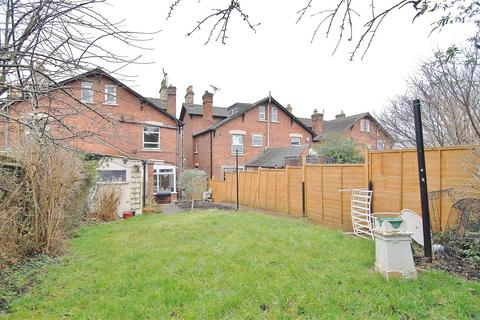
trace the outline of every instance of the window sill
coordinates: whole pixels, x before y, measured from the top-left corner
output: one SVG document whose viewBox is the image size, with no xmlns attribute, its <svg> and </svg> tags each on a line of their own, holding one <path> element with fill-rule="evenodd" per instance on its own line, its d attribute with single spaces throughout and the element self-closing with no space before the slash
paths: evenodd
<svg viewBox="0 0 480 320">
<path fill-rule="evenodd" d="M 273 121 L 272 119 L 271 123 L 281 123 L 278 121 Z"/>
<path fill-rule="evenodd" d="M 246 154 L 245 153 L 241 154 L 239 152 L 238 156 L 246 156 Z M 234 153 L 232 154 L 230 155 L 232 156 L 236 156 L 236 154 Z"/>
<path fill-rule="evenodd" d="M 113 106 L 118 107 L 118 104 L 116 103 L 103 103 L 103 105 L 108 106 Z"/>
<path fill-rule="evenodd" d="M 264 146 L 262 145 L 252 145 L 252 147 L 256 148 L 260 148 Z"/>
<path fill-rule="evenodd" d="M 265 122 L 266 124 L 267 120 L 263 120 L 259 119 L 258 122 Z"/>
<path fill-rule="evenodd" d="M 162 152 L 162 151 L 159 147 L 158 149 L 152 148 L 144 148 L 140 150 L 143 152 Z"/>
</svg>

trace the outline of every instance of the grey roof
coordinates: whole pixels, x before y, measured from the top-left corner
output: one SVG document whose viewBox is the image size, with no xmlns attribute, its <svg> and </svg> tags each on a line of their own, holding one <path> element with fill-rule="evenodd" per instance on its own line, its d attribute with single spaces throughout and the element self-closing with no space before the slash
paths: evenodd
<svg viewBox="0 0 480 320">
<path fill-rule="evenodd" d="M 321 135 L 315 139 L 321 138 L 319 137 L 324 137 L 337 134 L 341 132 L 346 129 L 350 129 L 357 121 L 367 116 L 371 117 L 368 112 L 359 114 L 331 120 L 323 122 L 323 130 Z"/>
<path fill-rule="evenodd" d="M 203 105 L 195 104 L 193 105 L 184 105 L 184 106 L 186 110 L 189 114 L 198 115 L 203 115 Z M 220 117 L 224 117 L 224 118 L 228 116 L 228 110 L 227 108 L 219 107 L 215 107 L 214 105 L 213 110 L 213 116 Z"/>
<path fill-rule="evenodd" d="M 161 99 L 157 98 L 155 98 L 147 97 L 148 100 L 159 108 L 166 110 L 167 108 L 167 107 L 166 103 L 161 101 Z"/>
<path fill-rule="evenodd" d="M 298 117 L 299 120 L 306 126 L 310 128 L 312 128 L 312 122 L 311 118 L 304 118 Z"/>
<path fill-rule="evenodd" d="M 309 145 L 304 145 L 300 146 L 294 146 L 279 148 L 270 148 L 265 150 L 262 154 L 255 158 L 245 164 L 246 167 L 261 167 L 265 168 L 284 167 L 285 165 L 285 157 L 296 156 L 300 155 L 309 148 Z"/>
</svg>

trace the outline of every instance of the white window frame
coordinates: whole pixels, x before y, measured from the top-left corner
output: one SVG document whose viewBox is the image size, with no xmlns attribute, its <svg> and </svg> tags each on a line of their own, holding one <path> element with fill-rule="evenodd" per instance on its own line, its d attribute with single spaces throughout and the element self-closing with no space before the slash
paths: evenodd
<svg viewBox="0 0 480 320">
<path fill-rule="evenodd" d="M 266 107 L 264 105 L 260 105 L 259 108 L 259 121 L 266 121 Z"/>
<path fill-rule="evenodd" d="M 272 106 L 271 109 L 271 122 L 279 122 L 278 119 L 278 107 L 274 106 Z"/>
<path fill-rule="evenodd" d="M 361 119 L 360 124 L 360 131 L 363 132 L 368 132 L 366 133 L 370 132 L 370 121 L 367 119 Z"/>
<path fill-rule="evenodd" d="M 238 112 L 238 108 L 236 107 L 232 107 L 228 112 L 228 116 L 231 116 L 237 113 Z"/>
<path fill-rule="evenodd" d="M 294 146 L 300 146 L 301 144 L 301 137 L 297 136 L 292 136 L 290 137 L 291 143 L 291 145 Z M 297 140 L 298 140 L 298 144 L 294 143 L 294 139 Z"/>
<path fill-rule="evenodd" d="M 105 105 L 117 105 L 117 86 L 108 84 L 106 84 L 104 89 L 105 93 L 104 102 Z M 109 89 L 112 89 L 112 93 L 109 92 Z M 109 101 L 109 98 L 112 98 L 112 101 Z"/>
<path fill-rule="evenodd" d="M 234 146 L 241 146 L 243 150 L 242 151 L 241 153 L 239 150 L 238 154 L 240 155 L 244 155 L 245 153 L 245 135 L 243 134 L 231 134 L 231 154 L 233 155 L 237 154 L 236 153 L 234 149 Z M 234 136 L 241 136 L 242 138 L 242 144 L 240 145 L 241 144 L 234 145 Z"/>
<path fill-rule="evenodd" d="M 385 145 L 383 140 L 379 139 L 377 141 L 377 150 L 383 150 L 385 149 Z"/>
<path fill-rule="evenodd" d="M 142 144 L 143 150 L 160 150 L 161 146 L 160 133 L 160 127 L 156 126 L 144 126 L 142 130 Z M 145 129 L 147 129 L 148 128 L 153 128 L 158 129 L 158 147 L 153 147 L 145 146 L 145 143 L 147 143 L 147 145 L 154 145 L 157 143 L 149 142 L 145 142 Z M 155 131 L 154 133 L 156 133 Z"/>
<path fill-rule="evenodd" d="M 85 103 L 93 103 L 94 99 L 93 84 L 93 82 L 87 81 L 82 81 L 81 84 L 81 101 Z M 90 91 L 91 93 L 89 97 L 86 97 L 85 93 L 87 92 L 85 91 Z"/>
<path fill-rule="evenodd" d="M 173 189 L 172 193 L 176 193 L 177 192 L 176 185 L 176 167 L 171 165 L 160 165 L 154 164 L 153 167 L 153 175 L 159 176 L 163 174 L 164 175 L 168 174 L 169 175 L 173 175 Z M 154 193 L 156 193 L 159 189 L 160 181 L 160 177 L 157 177 L 157 183 L 155 187 Z M 173 170 L 172 171 L 168 173 L 162 172 L 163 173 L 158 172 L 163 169 Z M 155 181 L 153 176 L 152 177 L 153 182 Z"/>
<path fill-rule="evenodd" d="M 255 147 L 262 147 L 263 145 L 263 135 L 261 134 L 252 134 L 252 146 Z M 255 143 L 255 138 L 259 138 L 260 140 L 260 144 L 255 144 L 254 141 Z"/>
<path fill-rule="evenodd" d="M 236 172 L 236 167 L 234 166 L 223 166 L 222 168 L 223 176 L 223 180 L 225 180 L 225 174 L 228 173 L 232 173 Z M 239 166 L 238 169 L 239 172 L 241 172 L 245 171 L 245 167 L 243 166 Z"/>
</svg>

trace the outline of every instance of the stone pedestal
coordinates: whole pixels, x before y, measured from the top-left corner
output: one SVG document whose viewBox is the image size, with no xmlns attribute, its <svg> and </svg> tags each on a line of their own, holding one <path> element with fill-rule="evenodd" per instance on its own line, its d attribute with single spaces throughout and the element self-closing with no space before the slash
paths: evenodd
<svg viewBox="0 0 480 320">
<path fill-rule="evenodd" d="M 374 234 L 375 238 L 376 254 L 375 270 L 380 273 L 388 280 L 391 278 L 399 278 L 416 279 L 417 273 L 415 268 L 411 246 L 411 237 L 412 233 L 406 231 L 406 227 L 405 222 L 398 218 L 393 219 L 377 219 L 375 225 Z"/>
</svg>

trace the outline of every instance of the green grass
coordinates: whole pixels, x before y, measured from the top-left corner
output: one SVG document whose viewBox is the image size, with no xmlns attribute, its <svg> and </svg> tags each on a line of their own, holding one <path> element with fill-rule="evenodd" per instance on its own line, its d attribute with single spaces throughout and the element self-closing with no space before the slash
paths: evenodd
<svg viewBox="0 0 480 320">
<path fill-rule="evenodd" d="M 7 319 L 256 319 L 320 319 L 426 319 L 480 319 L 480 284 L 465 281 L 442 272 L 422 272 L 417 281 L 398 280 L 387 282 L 373 270 L 374 247 L 371 241 L 345 236 L 340 233 L 297 221 L 253 213 L 238 213 L 209 211 L 168 216 L 152 215 L 82 229 L 79 237 L 71 240 L 71 254 L 63 258 L 61 263 L 50 265 L 41 276 L 40 283 L 28 294 L 12 302 L 12 313 L 3 316 Z"/>
</svg>

